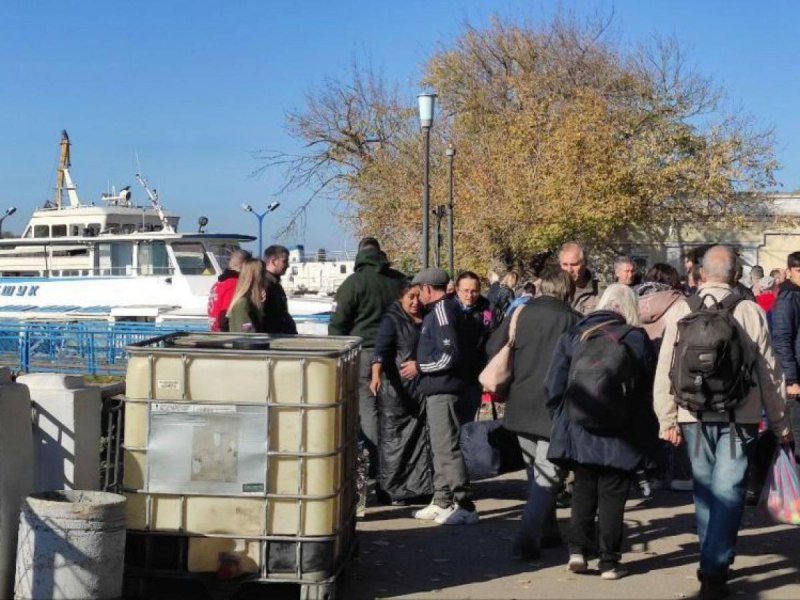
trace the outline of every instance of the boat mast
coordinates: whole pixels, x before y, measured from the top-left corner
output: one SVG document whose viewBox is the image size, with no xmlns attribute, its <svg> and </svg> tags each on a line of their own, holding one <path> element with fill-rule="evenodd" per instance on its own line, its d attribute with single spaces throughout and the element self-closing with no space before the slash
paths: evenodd
<svg viewBox="0 0 800 600">
<path fill-rule="evenodd" d="M 65 187 L 65 171 L 71 166 L 70 157 L 70 141 L 66 130 L 62 130 L 61 134 L 60 151 L 60 157 L 57 176 L 56 193 L 55 202 L 58 209 L 62 207 L 63 194 Z"/>
<path fill-rule="evenodd" d="M 136 177 L 141 186 L 145 189 L 149 199 L 157 214 L 162 224 L 163 231 L 167 233 L 175 233 L 175 231 L 172 227 L 164 214 L 159 201 L 157 189 L 151 191 L 147 184 L 147 179 L 139 173 L 136 173 Z"/>
</svg>

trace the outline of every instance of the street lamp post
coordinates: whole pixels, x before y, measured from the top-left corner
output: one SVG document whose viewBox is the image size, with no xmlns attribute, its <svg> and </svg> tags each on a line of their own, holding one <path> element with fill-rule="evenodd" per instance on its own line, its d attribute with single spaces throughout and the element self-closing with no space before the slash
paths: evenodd
<svg viewBox="0 0 800 600">
<path fill-rule="evenodd" d="M 274 202 L 267 207 L 267 210 L 262 213 L 255 212 L 251 205 L 247 204 L 242 205 L 243 210 L 252 214 L 256 217 L 258 221 L 259 233 L 258 238 L 259 248 L 258 257 L 262 259 L 263 249 L 263 221 L 266 215 L 274 211 L 280 206 L 280 202 Z"/>
<path fill-rule="evenodd" d="M 434 250 L 434 267 L 441 267 L 441 243 L 442 239 L 441 232 L 441 223 L 446 213 L 447 209 L 444 205 L 438 205 L 431 211 L 435 218 L 435 232 L 434 237 L 435 241 Z"/>
<path fill-rule="evenodd" d="M 449 248 L 449 266 L 451 278 L 455 278 L 456 272 L 454 260 L 454 183 L 453 164 L 456 151 L 451 145 L 446 151 L 446 155 L 448 159 L 448 226 L 449 232 L 448 236 Z"/>
<path fill-rule="evenodd" d="M 429 227 L 430 193 L 429 177 L 430 165 L 430 131 L 433 124 L 436 94 L 418 94 L 420 126 L 424 134 L 424 172 L 423 187 L 422 210 L 422 267 L 426 269 L 429 265 Z"/>
<path fill-rule="evenodd" d="M 12 215 L 16 212 L 16 207 L 11 207 L 7 208 L 5 212 L 1 217 L 0 215 L 0 239 L 2 236 L 2 224 L 4 220 L 8 217 Z"/>
</svg>

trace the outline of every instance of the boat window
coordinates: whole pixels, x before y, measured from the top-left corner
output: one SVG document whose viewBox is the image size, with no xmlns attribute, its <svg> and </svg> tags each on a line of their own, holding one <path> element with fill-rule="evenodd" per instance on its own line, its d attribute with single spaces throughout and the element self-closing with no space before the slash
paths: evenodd
<svg viewBox="0 0 800 600">
<path fill-rule="evenodd" d="M 120 227 L 119 223 L 106 223 L 105 230 L 103 231 L 110 232 L 116 232 L 119 228 Z"/>
<path fill-rule="evenodd" d="M 63 225 L 52 225 L 52 237 L 66 237 L 67 233 L 67 227 L 64 223 Z"/>
<path fill-rule="evenodd" d="M 187 243 L 180 242 L 172 244 L 172 248 L 181 273 L 185 275 L 215 275 L 214 269 L 201 243 Z"/>
<path fill-rule="evenodd" d="M 32 237 L 32 228 L 29 226 L 28 226 L 25 231 L 22 237 L 23 237 L 27 238 Z"/>
<path fill-rule="evenodd" d="M 49 237 L 49 226 L 45 225 L 35 225 L 34 228 L 34 238 L 44 238 Z"/>
<path fill-rule="evenodd" d="M 172 274 L 172 270 L 170 266 L 165 242 L 159 241 L 153 242 L 140 242 L 138 246 L 138 257 L 139 273 L 143 275 L 167 275 Z"/>
<path fill-rule="evenodd" d="M 75 237 L 80 236 L 82 230 L 84 226 L 79 224 L 74 224 L 70 226 L 70 236 Z"/>
<path fill-rule="evenodd" d="M 133 244 L 124 242 L 112 242 L 110 243 L 103 243 L 98 245 L 98 269 L 100 275 L 114 275 L 118 276 L 131 274 L 133 267 Z"/>
<path fill-rule="evenodd" d="M 101 224 L 99 223 L 91 223 L 87 225 L 86 229 L 92 232 L 87 234 L 91 236 L 96 236 L 100 233 L 101 229 Z"/>
<path fill-rule="evenodd" d="M 342 274 L 346 274 L 347 272 L 347 266 L 345 265 L 340 265 L 340 273 Z"/>
<path fill-rule="evenodd" d="M 228 266 L 231 256 L 233 252 L 240 249 L 239 245 L 234 243 L 218 244 L 220 243 L 213 243 L 208 245 L 209 252 L 214 256 L 220 269 L 224 271 Z"/>
</svg>

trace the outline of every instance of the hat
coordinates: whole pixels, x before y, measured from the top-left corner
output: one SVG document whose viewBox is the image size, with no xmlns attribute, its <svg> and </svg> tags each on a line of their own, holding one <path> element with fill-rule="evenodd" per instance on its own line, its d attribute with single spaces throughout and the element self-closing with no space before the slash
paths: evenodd
<svg viewBox="0 0 800 600">
<path fill-rule="evenodd" d="M 446 287 L 450 280 L 448 273 L 443 269 L 435 267 L 430 267 L 420 270 L 412 280 L 412 285 L 429 285 L 437 287 Z"/>
<path fill-rule="evenodd" d="M 763 290 L 771 289 L 776 282 L 774 277 L 768 275 L 759 280 L 760 288 Z"/>
</svg>

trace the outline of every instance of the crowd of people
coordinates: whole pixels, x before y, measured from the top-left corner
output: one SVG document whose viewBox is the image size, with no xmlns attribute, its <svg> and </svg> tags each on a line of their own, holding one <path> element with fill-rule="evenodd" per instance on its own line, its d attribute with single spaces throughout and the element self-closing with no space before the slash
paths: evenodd
<svg viewBox="0 0 800 600">
<path fill-rule="evenodd" d="M 800 431 L 800 252 L 789 254 L 786 267 L 766 274 L 760 266 L 751 267 L 749 287 L 742 283 L 742 263 L 729 246 L 697 247 L 687 253 L 684 276 L 667 263 L 653 264 L 641 278 L 631 257 L 620 256 L 613 262 L 614 282 L 604 287 L 589 269 L 582 244 L 569 241 L 532 279 L 522 282 L 516 273 L 490 269 L 485 297 L 480 275 L 466 270 L 453 280 L 442 268 L 426 268 L 409 278 L 394 269 L 377 239 L 366 238 L 360 242 L 354 273 L 339 288 L 328 333 L 362 338 L 359 395 L 361 441 L 369 464 L 363 475 L 374 479 L 378 503 L 420 506 L 413 518 L 443 525 L 469 525 L 479 522 L 460 439 L 462 428 L 477 418 L 482 402 L 505 401 L 503 427 L 517 436 L 529 483 L 519 528 L 510 551 L 514 558 L 529 560 L 564 542 L 556 518 L 557 498 L 571 487 L 568 569 L 581 574 L 595 557 L 603 580 L 617 580 L 626 574 L 621 562 L 625 506 L 632 489 L 647 496 L 652 485 L 693 492 L 700 549 L 698 576 L 701 598 L 725 598 L 745 503 L 756 498 L 765 468 L 755 459 L 758 447 L 792 446 Z M 280 279 L 288 267 L 288 249 L 270 245 L 262 260 L 237 250 L 212 292 L 208 310 L 212 330 L 296 334 Z M 502 348 L 509 348 L 509 383 L 491 393 L 480 383 L 482 372 Z"/>
<path fill-rule="evenodd" d="M 597 558 L 602 579 L 615 581 L 626 574 L 621 562 L 624 510 L 631 491 L 657 485 L 694 493 L 700 553 L 698 574 L 701 598 L 726 597 L 742 514 L 752 486 L 756 447 L 769 435 L 774 444 L 793 445 L 793 428 L 800 435 L 800 253 L 790 254 L 786 270 L 776 269 L 766 277 L 760 267 L 751 268 L 751 286 L 742 285 L 742 263 L 732 248 L 721 246 L 697 248 L 687 254 L 684 275 L 668 264 L 654 264 L 640 279 L 633 259 L 622 255 L 614 263 L 615 282 L 604 287 L 589 269 L 582 244 L 569 241 L 535 278 L 521 283 L 516 273 L 489 272 L 489 289 L 483 297 L 481 276 L 463 271 L 454 281 L 441 268 L 425 268 L 409 279 L 396 272 L 375 238 L 362 240 L 354 273 L 340 288 L 329 333 L 363 337 L 360 408 L 363 437 L 379 502 L 403 505 L 423 504 L 412 516 L 442 525 L 470 525 L 479 521 L 460 441 L 461 428 L 477 417 L 482 399 L 505 401 L 503 426 L 517 436 L 529 480 L 527 497 L 511 552 L 514 558 L 531 559 L 564 542 L 556 520 L 556 502 L 567 481 L 571 487 L 568 569 L 586 573 L 590 559 Z M 479 383 L 481 372 L 501 348 L 511 345 L 509 385 L 492 395 Z"/>
</svg>

